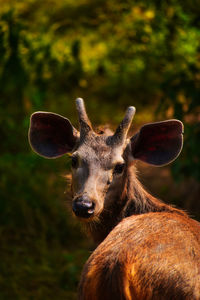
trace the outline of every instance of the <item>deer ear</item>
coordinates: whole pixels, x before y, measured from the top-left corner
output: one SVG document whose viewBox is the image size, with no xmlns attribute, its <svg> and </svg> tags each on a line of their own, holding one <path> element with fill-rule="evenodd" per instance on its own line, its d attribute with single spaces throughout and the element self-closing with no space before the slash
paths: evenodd
<svg viewBox="0 0 200 300">
<path fill-rule="evenodd" d="M 32 115 L 30 120 L 29 137 L 29 142 L 34 151 L 40 155 L 49 158 L 55 158 L 61 156 L 66 153 L 71 152 L 75 145 L 77 141 L 79 135 L 78 131 L 74 128 L 69 120 L 57 114 L 48 112 L 37 112 Z"/>
<path fill-rule="evenodd" d="M 183 125 L 181 121 L 177 120 L 168 120 L 166 121 L 147 124 L 142 127 L 138 133 L 131 138 L 131 148 L 132 154 L 134 158 L 156 166 L 161 166 L 169 163 L 175 159 L 180 153 L 182 148 L 183 142 Z"/>
</svg>

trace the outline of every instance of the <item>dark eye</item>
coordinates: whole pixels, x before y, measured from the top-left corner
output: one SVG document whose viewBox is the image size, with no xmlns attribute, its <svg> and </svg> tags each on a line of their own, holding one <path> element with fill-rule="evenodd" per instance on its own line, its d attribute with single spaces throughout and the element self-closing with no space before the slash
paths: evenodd
<svg viewBox="0 0 200 300">
<path fill-rule="evenodd" d="M 78 157 L 76 156 L 72 156 L 71 159 L 71 164 L 72 168 L 77 168 L 78 166 Z"/>
<path fill-rule="evenodd" d="M 123 163 L 117 163 L 115 166 L 114 170 L 113 171 L 114 174 L 121 174 L 123 172 L 125 164 Z"/>
</svg>

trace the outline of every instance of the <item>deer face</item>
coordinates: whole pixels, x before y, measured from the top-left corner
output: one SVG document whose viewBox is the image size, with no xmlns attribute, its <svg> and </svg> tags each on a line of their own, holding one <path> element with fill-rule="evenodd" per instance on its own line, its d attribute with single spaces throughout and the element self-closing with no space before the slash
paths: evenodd
<svg viewBox="0 0 200 300">
<path fill-rule="evenodd" d="M 125 166 L 125 162 L 123 158 L 123 152 L 125 144 L 114 147 L 109 144 L 110 137 L 105 135 L 98 135 L 92 132 L 92 133 L 88 135 L 84 142 L 73 153 L 71 157 L 72 163 L 72 175 L 73 211 L 78 217 L 87 218 L 95 217 L 99 215 L 103 209 L 108 191 L 113 188 L 113 187 L 122 175 Z"/>
<path fill-rule="evenodd" d="M 73 127 L 69 120 L 57 114 L 44 112 L 37 112 L 32 115 L 29 132 L 29 141 L 34 151 L 47 158 L 55 158 L 63 155 L 67 153 L 71 153 L 72 171 L 72 191 L 73 197 L 72 204 L 72 208 L 76 216 L 84 220 L 89 221 L 97 217 L 104 209 L 109 198 L 110 192 L 120 185 L 122 176 L 128 167 L 129 163 L 139 159 L 148 163 L 158 166 L 169 163 L 177 157 L 182 147 L 182 135 L 183 127 L 181 122 L 177 120 L 172 120 L 148 124 L 142 127 L 140 131 L 134 135 L 131 139 L 127 139 L 127 135 L 135 110 L 134 106 L 128 108 L 124 118 L 113 135 L 103 134 L 96 134 L 93 130 L 85 110 L 84 104 L 82 99 L 78 98 L 76 101 L 79 115 L 80 129 L 80 133 Z M 126 156 L 124 154 L 126 149 Z"/>
</svg>

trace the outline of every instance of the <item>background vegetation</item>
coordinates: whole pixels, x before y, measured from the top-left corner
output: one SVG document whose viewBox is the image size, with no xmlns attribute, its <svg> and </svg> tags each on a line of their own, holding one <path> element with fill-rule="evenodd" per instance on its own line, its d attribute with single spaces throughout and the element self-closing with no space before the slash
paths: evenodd
<svg viewBox="0 0 200 300">
<path fill-rule="evenodd" d="M 0 300 L 55 299 L 76 299 L 76 289 L 82 266 L 94 245 L 87 240 L 81 232 L 80 227 L 71 216 L 66 207 L 69 197 L 64 176 L 71 168 L 67 157 L 54 160 L 46 160 L 35 155 L 28 146 L 27 135 L 30 114 L 37 110 L 53 111 L 69 117 L 77 127 L 74 99 L 78 96 L 85 98 L 91 120 L 97 124 L 114 122 L 110 126 L 116 125 L 122 117 L 127 105 L 135 105 L 137 109 L 134 125 L 136 130 L 141 124 L 166 118 L 178 118 L 185 123 L 185 142 L 182 154 L 171 166 L 160 169 L 147 168 L 143 165 L 139 166 L 148 187 L 158 196 L 186 209 L 200 220 L 200 203 L 199 199 L 200 187 L 200 99 L 200 4 L 198 0 L 171 0 L 167 1 L 153 0 L 149 1 L 111 0 L 64 0 L 60 1 L 52 0 L 0 0 L 0 177 Z"/>
</svg>

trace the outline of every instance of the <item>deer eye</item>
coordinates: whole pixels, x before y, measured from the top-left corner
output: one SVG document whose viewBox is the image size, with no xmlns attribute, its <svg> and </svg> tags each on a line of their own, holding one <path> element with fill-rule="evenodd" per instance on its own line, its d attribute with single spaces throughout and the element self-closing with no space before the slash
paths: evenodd
<svg viewBox="0 0 200 300">
<path fill-rule="evenodd" d="M 117 163 L 115 166 L 114 171 L 113 169 L 113 174 L 121 174 L 123 172 L 125 164 L 123 163 Z"/>
<path fill-rule="evenodd" d="M 72 168 L 77 168 L 78 166 L 78 157 L 76 156 L 72 156 L 71 159 L 71 164 Z"/>
</svg>

